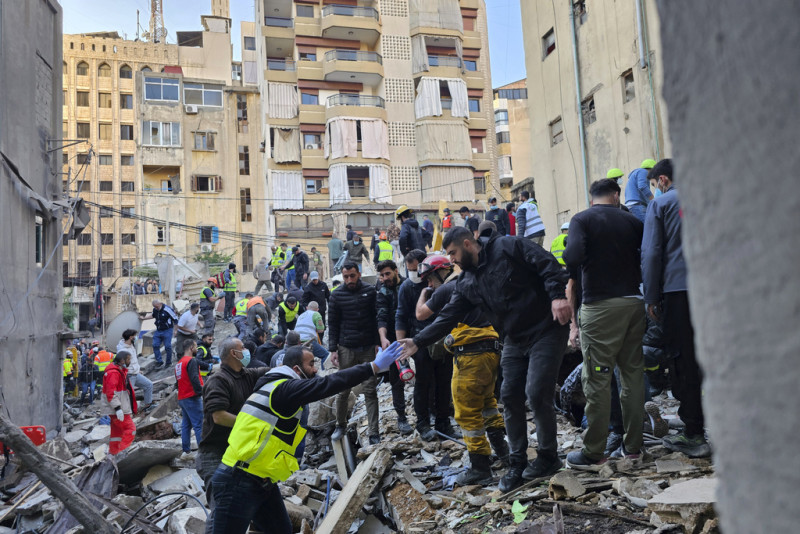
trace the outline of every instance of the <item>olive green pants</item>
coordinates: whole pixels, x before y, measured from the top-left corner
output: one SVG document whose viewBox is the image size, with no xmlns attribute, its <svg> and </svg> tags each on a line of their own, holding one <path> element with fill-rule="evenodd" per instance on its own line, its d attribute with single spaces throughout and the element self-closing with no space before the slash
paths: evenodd
<svg viewBox="0 0 800 534">
<path fill-rule="evenodd" d="M 496 351 L 459 356 L 455 359 L 451 383 L 456 423 L 461 427 L 464 440 L 470 453 L 489 456 L 492 452 L 486 433 L 487 428 L 504 428 L 504 420 L 498 410 L 494 391 L 500 359 L 500 355 Z"/>
<path fill-rule="evenodd" d="M 588 422 L 588 428 L 584 440 L 583 452 L 589 459 L 596 460 L 603 458 L 609 429 L 612 377 L 615 367 L 619 368 L 621 389 L 620 398 L 625 433 L 623 442 L 627 453 L 639 453 L 643 443 L 642 430 L 644 411 L 644 383 L 642 341 L 645 330 L 645 313 L 643 301 L 635 298 L 613 298 L 582 305 L 580 310 L 581 344 L 583 355 L 582 384 L 587 403 L 585 410 Z"/>
</svg>

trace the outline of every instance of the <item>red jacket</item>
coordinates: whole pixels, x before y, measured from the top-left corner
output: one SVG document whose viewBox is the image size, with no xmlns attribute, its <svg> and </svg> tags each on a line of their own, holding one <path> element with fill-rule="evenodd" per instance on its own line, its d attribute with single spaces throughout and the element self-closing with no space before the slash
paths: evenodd
<svg viewBox="0 0 800 534">
<path fill-rule="evenodd" d="M 178 400 L 181 400 L 202 395 L 203 380 L 200 374 L 200 369 L 197 360 L 192 356 L 187 355 L 180 359 L 174 368 L 174 372 L 176 379 L 178 390 Z"/>
<path fill-rule="evenodd" d="M 510 234 L 508 235 L 515 236 L 516 236 L 516 219 L 515 215 L 510 212 L 508 214 L 510 226 Z"/>
<path fill-rule="evenodd" d="M 103 393 L 113 413 L 118 409 L 122 409 L 124 413 L 137 414 L 137 404 L 134 391 L 128 379 L 127 370 L 112 363 L 106 369 L 103 381 Z"/>
</svg>

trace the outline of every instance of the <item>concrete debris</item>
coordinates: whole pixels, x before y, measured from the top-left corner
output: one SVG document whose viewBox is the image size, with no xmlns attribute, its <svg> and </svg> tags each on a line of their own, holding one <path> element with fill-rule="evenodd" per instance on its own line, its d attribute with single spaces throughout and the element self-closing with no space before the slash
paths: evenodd
<svg viewBox="0 0 800 534">
<path fill-rule="evenodd" d="M 707 521 L 715 519 L 716 515 L 712 505 L 717 501 L 715 497 L 717 482 L 716 478 L 697 478 L 671 486 L 663 492 L 648 501 L 648 505 L 660 522 L 681 524 L 688 534 L 698 534 L 703 532 Z M 712 524 L 709 528 L 714 528 Z"/>
<path fill-rule="evenodd" d="M 548 492 L 549 498 L 556 501 L 567 499 L 574 499 L 583 495 L 586 493 L 586 488 L 572 471 L 561 471 L 552 477 L 549 483 Z"/>
<path fill-rule="evenodd" d="M 148 471 L 152 466 L 168 463 L 182 454 L 181 445 L 171 443 L 156 441 L 135 442 L 116 456 L 117 465 L 119 470 L 120 482 L 124 484 L 132 484 L 139 481 Z"/>
<path fill-rule="evenodd" d="M 204 534 L 206 526 L 206 512 L 198 508 L 187 508 L 173 513 L 170 517 L 167 523 L 167 534 Z"/>
</svg>

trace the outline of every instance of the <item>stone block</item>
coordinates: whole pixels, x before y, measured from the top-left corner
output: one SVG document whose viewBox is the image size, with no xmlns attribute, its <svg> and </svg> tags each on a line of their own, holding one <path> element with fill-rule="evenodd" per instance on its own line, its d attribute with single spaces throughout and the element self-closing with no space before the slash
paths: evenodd
<svg viewBox="0 0 800 534">
<path fill-rule="evenodd" d="M 173 459 L 181 455 L 182 451 L 180 444 L 155 441 L 146 441 L 135 443 L 116 456 L 121 484 L 131 484 L 137 482 L 143 477 L 152 466 L 163 464 L 167 464 Z"/>
<path fill-rule="evenodd" d="M 586 493 L 586 489 L 576 476 L 570 471 L 558 471 L 550 480 L 548 490 L 549 497 L 554 500 L 574 499 Z"/>
<path fill-rule="evenodd" d="M 48 455 L 64 461 L 68 461 L 72 460 L 72 455 L 69 449 L 68 443 L 64 438 L 58 437 L 50 441 L 47 441 L 38 447 L 40 451 Z"/>
<path fill-rule="evenodd" d="M 204 510 L 200 508 L 186 508 L 172 513 L 167 524 L 167 534 L 204 534 L 206 523 L 206 515 Z"/>
<path fill-rule="evenodd" d="M 699 478 L 671 486 L 648 501 L 648 506 L 662 523 L 673 523 L 682 525 L 688 534 L 699 534 L 708 520 L 713 520 L 716 516 L 713 505 L 716 501 L 715 494 L 718 481 L 714 478 Z"/>
</svg>

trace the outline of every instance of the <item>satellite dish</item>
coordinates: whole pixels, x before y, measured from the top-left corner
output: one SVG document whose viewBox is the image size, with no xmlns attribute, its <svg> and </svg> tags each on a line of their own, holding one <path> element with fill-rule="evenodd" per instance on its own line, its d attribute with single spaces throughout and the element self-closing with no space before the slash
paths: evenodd
<svg viewBox="0 0 800 534">
<path fill-rule="evenodd" d="M 121 313 L 110 323 L 106 330 L 106 344 L 109 349 L 114 351 L 117 345 L 122 338 L 122 333 L 129 328 L 139 332 L 141 327 L 141 319 L 137 313 L 129 310 Z"/>
</svg>

